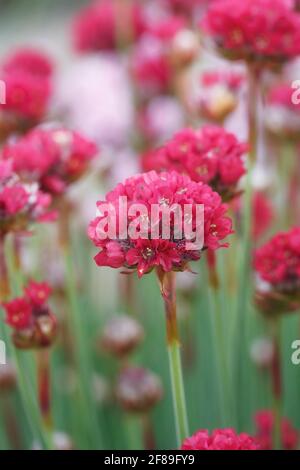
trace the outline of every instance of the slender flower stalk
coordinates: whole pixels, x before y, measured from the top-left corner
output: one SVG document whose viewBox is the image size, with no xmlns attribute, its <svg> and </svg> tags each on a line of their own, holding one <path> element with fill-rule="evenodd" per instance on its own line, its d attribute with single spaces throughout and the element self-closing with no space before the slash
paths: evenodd
<svg viewBox="0 0 300 470">
<path fill-rule="evenodd" d="M 43 349 L 37 352 L 37 374 L 38 392 L 40 409 L 43 422 L 45 429 L 52 431 L 53 424 L 52 420 L 51 411 L 51 395 L 50 386 L 51 382 L 50 377 L 50 351 L 47 349 Z"/>
<path fill-rule="evenodd" d="M 5 237 L 0 236 L 0 302 L 4 302 L 8 298 L 10 291 L 8 275 L 8 271 L 5 258 Z"/>
<path fill-rule="evenodd" d="M 83 424 L 87 437 L 87 446 L 93 445 L 97 448 L 101 447 L 102 438 L 99 426 L 92 404 L 91 387 L 91 371 L 89 355 L 86 346 L 88 343 L 88 339 L 78 296 L 76 281 L 74 274 L 75 270 L 72 251 L 72 244 L 70 230 L 70 205 L 66 199 L 62 198 L 60 206 L 61 206 L 58 231 L 59 241 L 60 248 L 64 258 L 66 281 L 66 291 L 71 313 L 69 323 L 76 347 L 74 348 L 74 352 L 79 374 L 81 379 L 78 384 L 81 413 L 83 417 Z"/>
<path fill-rule="evenodd" d="M 282 407 L 282 374 L 281 369 L 280 346 L 280 318 L 274 318 L 272 326 L 273 338 L 273 355 L 271 367 L 272 382 L 273 404 L 274 427 L 273 430 L 273 449 L 279 450 L 282 448 L 281 435 Z"/>
<path fill-rule="evenodd" d="M 176 289 L 175 278 L 176 274 L 173 272 L 164 273 L 159 267 L 157 270 L 157 275 L 159 280 L 162 297 L 164 302 L 166 319 L 167 344 L 169 360 L 174 409 L 178 447 L 180 446 L 182 441 L 189 435 L 185 396 L 180 351 L 180 343 L 177 324 L 176 303 Z"/>
<path fill-rule="evenodd" d="M 33 434 L 44 449 L 51 450 L 53 447 L 51 434 L 50 434 L 48 429 L 46 429 L 42 420 L 34 388 L 32 382 L 29 378 L 30 369 L 29 366 L 29 362 L 25 361 L 24 355 L 11 343 L 8 335 L 6 335 L 11 356 L 16 368 L 17 378 L 17 382 L 26 415 Z M 8 273 L 7 281 L 8 291 L 16 295 L 19 295 L 19 289 L 15 279 L 17 276 L 14 271 L 15 265 L 11 251 L 12 251 L 13 244 L 7 239 L 4 244 L 5 252 L 4 250 L 5 255 L 2 260 L 5 271 Z"/>
</svg>

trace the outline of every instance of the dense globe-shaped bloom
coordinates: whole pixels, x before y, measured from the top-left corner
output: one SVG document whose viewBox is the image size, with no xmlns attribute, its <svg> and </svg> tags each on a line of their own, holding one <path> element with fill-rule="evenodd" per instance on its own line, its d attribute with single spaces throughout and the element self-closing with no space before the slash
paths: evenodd
<svg viewBox="0 0 300 470">
<path fill-rule="evenodd" d="M 185 439 L 181 448 L 183 450 L 259 450 L 260 447 L 254 438 L 245 433 L 237 434 L 235 430 L 230 428 L 225 429 L 216 429 L 210 434 L 208 430 L 199 430 L 190 437 Z"/>
<path fill-rule="evenodd" d="M 234 135 L 217 126 L 205 126 L 198 130 L 190 129 L 185 129 L 179 132 L 169 141 L 159 149 L 145 155 L 143 159 L 143 166 L 144 170 L 175 170 L 181 173 L 188 174 L 192 180 L 209 184 L 215 190 L 222 195 L 224 200 L 229 200 L 237 193 L 237 184 L 242 176 L 245 172 L 243 156 L 247 149 L 246 145 L 239 142 Z"/>
<path fill-rule="evenodd" d="M 202 23 L 204 29 L 214 41 L 216 45 L 227 57 L 235 59 L 242 59 L 275 63 L 280 63 L 295 57 L 300 54 L 300 15 L 292 10 L 289 4 L 284 0 L 221 0 L 212 3 Z"/>
<path fill-rule="evenodd" d="M 0 161 L 0 235 L 3 236 L 12 231 L 17 232 L 26 231 L 31 223 L 37 221 L 51 221 L 56 215 L 52 212 L 48 212 L 48 209 L 51 204 L 51 196 L 39 190 L 38 184 L 34 183 L 30 184 L 24 184 L 12 170 L 12 161 Z"/>
<path fill-rule="evenodd" d="M 264 245 L 256 251 L 254 263 L 255 269 L 263 280 L 268 282 L 274 287 L 279 290 L 290 292 L 292 290 L 300 288 L 300 228 L 296 227 L 287 232 L 280 232 Z"/>
<path fill-rule="evenodd" d="M 255 301 L 262 313 L 273 316 L 279 314 L 296 311 L 299 307 L 300 301 L 300 228 L 292 228 L 289 232 L 280 232 L 264 245 L 256 251 L 254 259 L 254 266 L 259 279 L 255 295 Z"/>
<path fill-rule="evenodd" d="M 273 414 L 271 410 L 262 410 L 257 412 L 255 416 L 255 420 L 257 431 L 256 438 L 262 450 L 272 450 L 274 419 Z M 281 443 L 284 450 L 296 450 L 298 445 L 299 439 L 299 433 L 292 424 L 287 418 L 283 417 L 281 421 Z"/>
<path fill-rule="evenodd" d="M 13 114 L 16 118 L 21 119 L 26 121 L 37 122 L 45 115 L 51 94 L 51 84 L 49 80 L 40 77 L 18 68 L 2 73 L 2 80 L 4 81 L 6 88 L 6 103 L 0 105 L 1 119 L 5 119 L 8 113 Z"/>
<path fill-rule="evenodd" d="M 12 159 L 14 170 L 20 175 L 23 180 L 28 181 L 34 180 L 39 182 L 42 189 L 54 195 L 62 194 L 68 185 L 78 179 L 87 169 L 93 157 L 96 155 L 97 151 L 95 144 L 85 138 L 78 133 L 67 129 L 58 127 L 59 128 L 36 128 L 15 142 L 8 143 L 2 150 L 2 159 Z"/>
<path fill-rule="evenodd" d="M 0 105 L 0 135 L 3 140 L 12 132 L 23 132 L 37 124 L 45 115 L 47 111 L 49 102 L 52 92 L 52 76 L 53 68 L 52 63 L 48 56 L 38 50 L 27 48 L 18 49 L 5 59 L 1 67 L 1 78 L 5 84 L 5 102 Z"/>
<path fill-rule="evenodd" d="M 81 10 L 75 18 L 73 31 L 74 35 L 74 41 L 76 49 L 82 52 L 86 52 L 106 50 L 113 50 L 117 47 L 120 33 L 123 40 L 135 39 L 141 35 L 145 28 L 145 22 L 142 10 L 136 3 L 131 6 L 126 5 L 122 9 L 122 3 L 118 5 L 110 0 L 96 0 L 88 6 Z"/>
<path fill-rule="evenodd" d="M 42 51 L 27 47 L 15 50 L 9 57 L 7 57 L 2 66 L 3 70 L 8 73 L 15 71 L 20 71 L 27 72 L 37 77 L 46 78 L 50 78 L 53 72 L 53 65 L 51 59 L 45 54 Z"/>
<path fill-rule="evenodd" d="M 187 33 L 191 32 L 185 29 L 186 21 L 180 16 L 167 16 L 167 17 L 152 24 L 148 27 L 147 31 L 133 49 L 130 60 L 132 75 L 141 94 L 146 97 L 160 93 L 169 92 L 172 86 L 172 82 L 174 78 L 174 67 L 185 66 L 189 64 L 194 58 L 197 51 L 197 47 L 190 43 L 190 39 L 185 37 Z M 184 37 L 180 38 L 181 33 L 184 33 Z"/>
<path fill-rule="evenodd" d="M 57 331 L 57 323 L 55 317 L 49 308 L 47 302 L 51 293 L 51 288 L 45 282 L 39 283 L 30 281 L 24 290 L 24 295 L 3 304 L 6 315 L 5 321 L 13 330 L 13 341 L 16 347 L 23 349 L 29 349 L 49 346 L 55 339 Z"/>
<path fill-rule="evenodd" d="M 173 171 L 168 173 L 159 173 L 153 172 L 136 175 L 126 180 L 124 184 L 120 184 L 106 196 L 106 200 L 97 202 L 98 216 L 90 224 L 88 233 L 90 238 L 101 250 L 94 259 L 99 266 L 109 266 L 115 268 L 125 267 L 129 270 L 137 270 L 139 276 L 146 274 L 156 267 L 165 272 L 174 270 L 181 271 L 186 269 L 189 261 L 198 260 L 203 250 L 209 248 L 214 250 L 222 246 L 221 241 L 232 232 L 232 224 L 230 219 L 225 216 L 226 206 L 222 204 L 221 197 L 208 186 L 200 182 L 194 182 L 187 176 Z M 199 207 L 204 209 L 203 217 L 196 215 Z M 125 199 L 126 206 L 122 205 Z M 186 208 L 190 209 L 188 214 Z"/>
</svg>

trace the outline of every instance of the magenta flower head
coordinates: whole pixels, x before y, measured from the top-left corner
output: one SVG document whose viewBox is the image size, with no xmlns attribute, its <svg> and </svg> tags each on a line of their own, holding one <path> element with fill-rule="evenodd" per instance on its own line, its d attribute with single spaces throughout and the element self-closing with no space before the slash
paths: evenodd
<svg viewBox="0 0 300 470">
<path fill-rule="evenodd" d="M 184 450 L 260 450 L 260 445 L 256 442 L 254 438 L 245 433 L 237 434 L 235 430 L 230 428 L 225 429 L 216 429 L 210 435 L 208 430 L 199 430 L 190 437 L 184 440 L 181 449 Z"/>
<path fill-rule="evenodd" d="M 44 118 L 47 112 L 49 103 L 52 93 L 52 76 L 53 68 L 50 59 L 44 54 L 33 49 L 21 49 L 16 51 L 2 63 L 1 78 L 5 84 L 5 101 L 0 103 L 0 136 L 1 140 L 5 140 L 9 135 L 15 132 L 22 133 L 36 125 Z"/>
<path fill-rule="evenodd" d="M 123 2 L 117 3 L 110 0 L 95 0 L 89 5 L 81 10 L 76 16 L 74 21 L 73 32 L 75 48 L 81 52 L 88 52 L 117 49 L 118 41 L 123 45 L 133 39 L 137 39 L 145 30 L 145 21 L 142 8 L 138 5 L 139 1 L 132 4 L 122 5 Z"/>
<path fill-rule="evenodd" d="M 85 173 L 88 168 L 91 161 L 97 153 L 97 149 L 96 145 L 82 136 L 78 133 L 64 128 L 56 127 L 54 128 L 36 128 L 15 142 L 8 143 L 2 150 L 2 159 L 12 159 L 14 169 L 21 177 L 25 181 L 38 181 L 41 188 L 54 196 L 64 193 L 68 185 L 77 180 Z"/>
<path fill-rule="evenodd" d="M 143 162 L 143 169 L 148 170 L 152 169 L 158 171 L 175 170 L 181 173 L 187 174 L 193 181 L 207 183 L 222 196 L 223 200 L 228 201 L 238 194 L 237 185 L 240 179 L 245 173 L 244 161 L 243 157 L 247 149 L 247 145 L 239 142 L 234 135 L 217 126 L 211 126 L 207 125 L 198 130 L 190 129 L 185 129 L 179 132 L 169 141 L 159 149 L 145 155 Z"/>
<path fill-rule="evenodd" d="M 47 303 L 49 297 L 51 293 L 51 288 L 45 283 L 38 283 L 31 281 L 25 289 L 23 297 L 16 298 L 3 304 L 4 309 L 6 313 L 6 322 L 13 330 L 13 341 L 16 347 L 22 349 L 28 349 L 48 347 L 53 343 L 57 333 L 57 322 Z"/>
<path fill-rule="evenodd" d="M 273 412 L 270 410 L 262 410 L 257 412 L 255 416 L 255 422 L 257 431 L 256 435 L 256 439 L 259 443 L 262 450 L 272 450 L 272 445 L 274 426 L 275 422 Z M 299 430 L 298 432 L 288 418 L 282 417 L 280 426 L 281 430 L 280 432 L 281 436 L 281 445 L 284 450 L 296 450 L 299 442 Z"/>
<path fill-rule="evenodd" d="M 243 59 L 250 62 L 273 65 L 280 64 L 297 56 L 300 52 L 300 15 L 294 11 L 285 0 L 222 0 L 212 2 L 207 13 L 202 22 L 203 29 L 212 39 L 217 48 L 229 59 Z"/>
<path fill-rule="evenodd" d="M 29 47 L 25 48 L 27 47 L 15 50 L 10 56 L 6 58 L 2 68 L 7 73 L 18 71 L 21 71 L 29 73 L 36 77 L 45 78 L 51 78 L 53 71 L 53 65 L 51 60 L 46 54 L 39 50 L 34 49 Z"/>
<path fill-rule="evenodd" d="M 97 203 L 98 216 L 91 222 L 88 233 L 90 238 L 100 250 L 94 259 L 99 266 L 109 266 L 115 268 L 124 268 L 128 271 L 136 269 L 140 277 L 156 268 L 164 272 L 177 271 L 182 271 L 188 268 L 188 263 L 201 257 L 202 251 L 208 248 L 214 250 L 225 245 L 221 243 L 232 231 L 232 222 L 225 214 L 227 207 L 222 204 L 221 197 L 208 186 L 200 182 L 194 182 L 188 176 L 180 174 L 174 171 L 170 172 L 157 173 L 153 171 L 148 173 L 140 174 L 127 179 L 124 184 L 119 184 L 114 190 L 107 194 L 106 199 Z"/>
<path fill-rule="evenodd" d="M 11 232 L 18 232 L 25 231 L 29 228 L 31 223 L 35 222 L 52 221 L 55 217 L 55 213 L 48 210 L 52 200 L 50 195 L 40 191 L 37 183 L 27 184 L 23 183 L 19 178 L 12 170 L 12 161 L 0 161 L 0 236 L 2 237 Z"/>
<path fill-rule="evenodd" d="M 256 300 L 258 305 L 264 313 L 271 314 L 282 313 L 295 310 L 299 307 L 300 301 L 300 228 L 296 227 L 287 232 L 281 232 L 276 235 L 268 242 L 256 251 L 254 259 L 254 267 L 261 281 L 258 285 L 256 295 Z"/>
</svg>

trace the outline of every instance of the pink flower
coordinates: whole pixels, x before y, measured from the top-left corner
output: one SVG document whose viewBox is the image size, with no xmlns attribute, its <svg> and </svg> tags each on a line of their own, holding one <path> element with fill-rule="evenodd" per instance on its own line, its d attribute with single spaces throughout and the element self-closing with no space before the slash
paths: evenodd
<svg viewBox="0 0 300 470">
<path fill-rule="evenodd" d="M 3 73 L 1 78 L 5 82 L 6 88 L 6 104 L 0 104 L 0 111 L 4 113 L 11 112 L 20 119 L 38 121 L 45 115 L 51 94 L 51 85 L 49 80 L 37 75 L 30 73 L 21 68 L 15 67 L 17 68 L 10 68 L 10 70 Z"/>
<path fill-rule="evenodd" d="M 245 78 L 242 73 L 235 72 L 228 69 L 229 70 L 210 70 L 203 73 L 200 80 L 202 86 L 207 87 L 207 88 L 219 85 L 225 86 L 231 90 L 235 91 L 239 89 L 243 83 Z"/>
<path fill-rule="evenodd" d="M 19 48 L 5 60 L 2 67 L 6 73 L 17 72 L 17 71 L 26 72 L 34 76 L 42 78 L 50 78 L 53 72 L 53 65 L 51 61 L 46 54 L 38 50 L 31 48 Z"/>
<path fill-rule="evenodd" d="M 134 80 L 135 80 L 140 90 L 141 94 L 147 97 L 168 91 L 171 85 L 172 75 L 172 69 L 164 43 L 157 38 L 147 35 L 141 39 L 133 51 L 131 58 L 131 68 Z"/>
<path fill-rule="evenodd" d="M 25 297 L 21 297 L 13 300 L 2 305 L 6 312 L 6 323 L 13 328 L 17 329 L 21 329 L 25 328 L 29 326 L 32 318 L 32 312 L 31 305 Z"/>
<path fill-rule="evenodd" d="M 205 126 L 198 130 L 190 129 L 185 129 L 179 132 L 169 141 L 163 146 L 157 150 L 146 155 L 143 161 L 143 168 L 146 170 L 175 170 L 179 172 L 187 174 L 195 181 L 200 181 L 209 184 L 225 198 L 228 199 L 232 198 L 236 191 L 236 186 L 240 178 L 245 172 L 244 163 L 242 158 L 247 148 L 246 144 L 241 144 L 234 135 L 217 126 Z"/>
<path fill-rule="evenodd" d="M 32 281 L 25 287 L 23 297 L 16 298 L 3 304 L 4 309 L 6 313 L 6 322 L 13 330 L 12 338 L 16 347 L 22 349 L 28 349 L 46 347 L 50 346 L 56 337 L 57 331 L 57 322 L 55 317 L 47 305 L 47 301 L 51 291 L 50 287 L 46 282 L 38 283 Z"/>
<path fill-rule="evenodd" d="M 2 236 L 11 231 L 16 231 L 18 232 L 26 230 L 31 223 L 37 221 L 42 221 L 53 220 L 54 213 L 48 212 L 49 207 L 52 201 L 50 196 L 40 191 L 37 184 L 28 185 L 23 183 L 19 178 L 12 170 L 12 166 L 10 161 L 0 161 L 0 233 Z"/>
<path fill-rule="evenodd" d="M 260 445 L 262 450 L 272 450 L 272 442 L 274 422 L 274 417 L 272 411 L 268 410 L 263 410 L 256 413 L 255 417 L 255 421 L 257 430 L 256 438 Z M 299 439 L 299 432 L 294 428 L 292 424 L 288 419 L 283 417 L 281 423 L 281 437 L 282 445 L 285 450 L 296 450 L 298 445 Z"/>
<path fill-rule="evenodd" d="M 117 28 L 122 29 L 125 22 L 126 28 L 122 32 L 127 40 L 133 32 L 134 39 L 141 35 L 145 28 L 145 21 L 143 17 L 142 9 L 135 3 L 129 11 L 128 8 L 119 10 L 119 7 L 115 5 L 111 0 L 96 0 L 88 6 L 80 11 L 75 18 L 73 30 L 75 46 L 77 50 L 84 52 L 104 50 L 113 50 L 117 47 L 118 37 L 118 33 Z M 124 23 L 119 19 L 126 16 Z"/>
<path fill-rule="evenodd" d="M 300 228 L 296 227 L 287 232 L 280 232 L 264 245 L 256 251 L 254 259 L 254 266 L 257 272 L 263 280 L 268 282 L 276 289 L 283 292 L 300 292 Z"/>
<path fill-rule="evenodd" d="M 35 281 L 30 281 L 25 289 L 25 292 L 27 297 L 32 304 L 33 305 L 38 307 L 43 305 L 48 299 L 52 291 L 52 290 L 48 284 L 44 282 L 40 283 L 34 282 Z"/>
<path fill-rule="evenodd" d="M 221 0 L 212 3 L 202 23 L 203 28 L 209 36 L 213 38 L 216 45 L 227 55 L 235 59 L 258 60 L 281 62 L 299 55 L 300 51 L 300 16 L 287 5 L 285 0 Z"/>
<path fill-rule="evenodd" d="M 91 160 L 98 153 L 95 144 L 86 139 L 78 133 L 62 128 L 45 129 L 41 128 L 36 128 L 14 143 L 10 143 L 3 147 L 2 158 L 7 159 L 12 159 L 14 170 L 26 180 L 30 180 L 39 181 L 40 187 L 44 190 L 55 195 L 60 194 L 64 191 L 69 184 L 81 177 L 83 173 L 87 170 Z"/>
<path fill-rule="evenodd" d="M 159 267 L 166 272 L 173 270 L 182 270 L 186 269 L 188 262 L 200 258 L 202 249 L 209 248 L 213 250 L 225 245 L 220 243 L 232 232 L 232 224 L 230 219 L 225 216 L 226 206 L 222 204 L 221 197 L 208 186 L 200 182 L 194 182 L 188 177 L 174 172 L 158 174 L 154 171 L 134 176 L 126 180 L 124 184 L 120 184 L 112 191 L 106 195 L 106 200 L 97 202 L 98 216 L 90 224 L 88 232 L 89 237 L 101 250 L 95 258 L 96 263 L 100 266 L 108 266 L 116 268 L 136 269 L 140 277 L 149 272 L 155 267 Z M 194 231 L 203 233 L 204 247 L 191 247 L 187 245 L 186 231 L 182 230 L 186 216 L 183 209 L 187 204 L 192 209 L 187 223 Z M 131 209 L 135 204 L 142 205 L 146 212 L 136 217 L 132 216 Z M 201 204 L 204 206 L 204 224 L 195 217 L 196 207 Z M 178 214 L 170 217 L 165 224 L 165 215 L 175 203 Z M 127 207 L 120 206 L 120 196 L 127 200 Z M 153 218 L 151 212 L 154 206 L 159 208 L 158 214 Z M 137 233 L 131 233 L 132 225 L 136 224 Z M 115 233 L 108 232 L 111 224 L 115 227 Z M 167 236 L 164 231 L 167 227 Z"/>
<path fill-rule="evenodd" d="M 260 448 L 254 438 L 245 433 L 237 434 L 234 429 L 229 428 L 225 429 L 216 429 L 210 435 L 208 430 L 199 430 L 190 437 L 184 440 L 181 449 L 184 450 L 259 450 Z"/>
</svg>

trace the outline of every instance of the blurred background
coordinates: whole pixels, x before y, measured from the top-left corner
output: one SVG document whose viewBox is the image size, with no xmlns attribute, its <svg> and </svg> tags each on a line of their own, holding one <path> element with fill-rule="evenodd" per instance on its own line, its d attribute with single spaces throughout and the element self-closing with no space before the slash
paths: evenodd
<svg viewBox="0 0 300 470">
<path fill-rule="evenodd" d="M 91 2 L 75 0 L 1 0 L 0 5 L 0 63 L 19 48 L 32 47 L 48 55 L 54 66 L 52 93 L 47 112 L 40 122 L 59 123 L 79 132 L 97 144 L 99 156 L 92 161 L 89 171 L 68 189 L 68 199 L 71 209 L 69 263 L 66 268 L 57 238 L 56 224 L 35 227 L 33 236 L 21 241 L 20 255 L 23 279 L 34 278 L 47 281 L 53 289 L 51 308 L 58 318 L 59 330 L 57 341 L 51 350 L 52 419 L 58 448 L 99 449 L 176 448 L 167 352 L 165 346 L 165 324 L 163 307 L 155 275 L 148 275 L 139 280 L 134 276 L 123 276 L 116 270 L 97 267 L 93 261 L 96 251 L 86 235 L 88 224 L 96 213 L 96 202 L 119 182 L 145 168 L 141 155 L 161 145 L 186 125 L 196 127 L 209 123 L 222 125 L 242 142 L 247 139 L 246 101 L 247 89 L 245 65 L 220 58 L 212 49 L 201 44 L 198 23 L 207 8 L 207 2 L 199 2 L 193 16 L 187 18 L 185 26 L 177 29 L 189 32 L 175 52 L 175 60 L 187 60 L 187 67 L 173 67 L 170 78 L 162 77 L 154 66 L 142 66 L 145 57 L 153 55 L 170 40 L 172 25 L 160 27 L 159 40 L 144 36 L 128 47 L 121 43 L 115 50 L 79 51 L 74 47 L 74 16 Z M 272 358 L 272 331 L 264 317 L 259 314 L 251 298 L 251 287 L 245 294 L 246 300 L 236 308 L 239 293 L 238 264 L 243 248 L 239 232 L 240 207 L 238 202 L 230 206 L 236 233 L 230 237 L 230 249 L 218 251 L 217 267 L 221 286 L 218 296 L 222 309 L 224 346 L 230 371 L 242 370 L 241 374 L 230 373 L 230 418 L 221 417 L 220 400 L 223 390 L 216 364 L 222 347 L 215 338 L 215 326 L 212 318 L 216 305 L 215 292 L 209 281 L 210 272 L 204 260 L 192 266 L 194 273 L 178 273 L 178 314 L 182 343 L 182 358 L 191 433 L 200 428 L 234 427 L 241 432 L 256 433 L 254 416 L 259 410 L 272 408 L 273 400 L 270 373 Z M 259 140 L 257 162 L 254 168 L 253 190 L 263 192 L 268 201 L 259 205 L 256 216 L 259 235 L 254 244 L 260 245 L 278 230 L 300 222 L 295 215 L 299 202 L 298 188 L 294 199 L 295 211 L 288 223 L 277 214 L 286 197 L 277 190 L 284 178 L 274 162 L 292 154 L 299 160 L 298 145 L 281 144 L 266 131 L 267 137 Z M 14 368 L 4 373 L 0 365 L 0 449 L 42 447 L 41 436 L 34 428 L 16 385 Z M 296 447 L 300 425 L 300 369 L 291 362 L 291 345 L 300 333 L 299 314 L 285 317 L 280 333 L 284 390 L 282 414 L 292 422 L 292 446 Z M 266 97 L 278 78 L 271 73 L 264 78 L 264 111 L 259 111 L 260 131 L 282 129 L 281 110 L 271 108 Z M 177 14 L 159 1 L 141 1 L 153 26 L 162 23 L 164 19 Z M 35 353 L 22 351 L 21 363 L 26 381 L 35 387 Z M 131 354 L 118 354 L 110 342 L 133 334 L 133 345 Z M 288 84 L 299 76 L 299 59 L 284 71 L 284 79 Z M 204 80 L 206 72 L 230 74 L 235 86 L 219 78 Z M 130 400 L 144 400 L 145 390 L 151 391 L 148 405 L 137 410 Z M 244 313 L 243 331 L 239 335 L 238 308 Z M 122 373 L 128 366 L 142 369 L 132 371 L 123 379 Z M 296 133 L 300 131 L 299 114 L 295 118 Z M 122 380 L 125 380 L 125 398 L 122 394 Z M 10 344 L 7 354 L 13 363 Z M 117 323 L 124 314 L 125 324 Z M 115 324 L 107 326 L 111 318 L 116 320 Z"/>
</svg>

